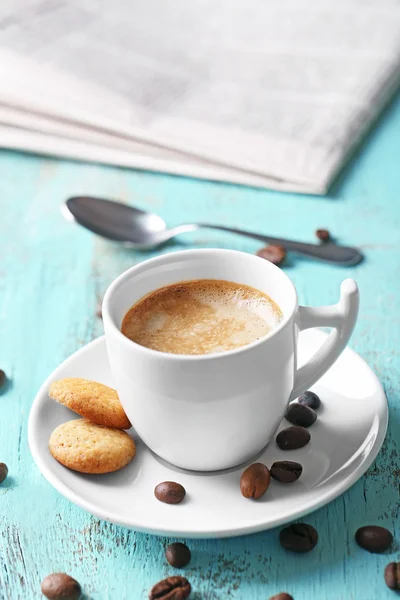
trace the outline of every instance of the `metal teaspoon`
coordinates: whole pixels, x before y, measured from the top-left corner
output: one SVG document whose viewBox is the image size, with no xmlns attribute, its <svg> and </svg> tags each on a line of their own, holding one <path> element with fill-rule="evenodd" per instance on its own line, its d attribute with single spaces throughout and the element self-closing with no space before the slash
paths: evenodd
<svg viewBox="0 0 400 600">
<path fill-rule="evenodd" d="M 269 244 L 275 244 L 283 246 L 286 250 L 340 265 L 346 266 L 358 264 L 363 258 L 362 253 L 356 248 L 337 245 L 333 243 L 315 244 L 284 239 L 224 226 L 204 223 L 184 224 L 168 229 L 162 217 L 118 202 L 87 196 L 69 197 L 64 206 L 65 216 L 74 220 L 78 223 L 96 234 L 111 240 L 122 242 L 136 249 L 148 249 L 156 247 L 180 234 L 204 228 L 226 231 L 248 237 Z"/>
</svg>

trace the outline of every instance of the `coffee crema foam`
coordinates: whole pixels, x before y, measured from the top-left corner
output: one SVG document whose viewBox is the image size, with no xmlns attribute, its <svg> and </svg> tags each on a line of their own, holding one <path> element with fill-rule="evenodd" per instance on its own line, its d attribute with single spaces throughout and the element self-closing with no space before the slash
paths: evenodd
<svg viewBox="0 0 400 600">
<path fill-rule="evenodd" d="M 159 289 L 142 298 L 128 311 L 123 320 L 121 331 L 126 337 L 143 346 L 166 353 L 194 355 L 213 353 L 236 349 L 251 343 L 264 336 L 281 322 L 282 316 L 280 308 L 269 296 L 252 287 L 223 280 L 194 280 L 173 284 Z"/>
</svg>

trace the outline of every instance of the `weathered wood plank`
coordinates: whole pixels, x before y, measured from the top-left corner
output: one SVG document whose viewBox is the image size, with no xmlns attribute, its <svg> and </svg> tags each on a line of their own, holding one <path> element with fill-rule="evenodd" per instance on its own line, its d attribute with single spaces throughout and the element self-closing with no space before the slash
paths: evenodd
<svg viewBox="0 0 400 600">
<path fill-rule="evenodd" d="M 264 600 L 282 589 L 291 592 L 296 600 L 374 600 L 394 597 L 383 583 L 383 567 L 389 561 L 399 559 L 398 546 L 387 556 L 369 555 L 355 546 L 353 535 L 359 525 L 372 522 L 386 524 L 398 534 L 399 487 L 400 389 L 399 349 L 400 235 L 399 170 L 400 104 L 395 103 L 333 194 L 326 199 L 277 193 L 119 169 L 44 159 L 5 152 L 0 153 L 1 192 L 0 247 L 0 365 L 12 377 L 12 386 L 1 397 L 0 459 L 9 465 L 10 476 L 0 487 L 0 597 L 13 600 L 38 598 L 40 579 L 53 570 L 65 570 L 81 580 L 90 599 L 145 599 L 150 585 L 171 572 L 162 555 L 167 540 L 137 533 L 98 520 L 66 501 L 41 477 L 29 453 L 26 436 L 27 417 L 32 400 L 43 379 L 69 354 L 102 332 L 101 321 L 95 316 L 96 304 L 111 280 L 121 271 L 156 252 L 136 253 L 104 242 L 62 220 L 58 206 L 67 196 L 82 193 L 119 198 L 159 213 L 171 224 L 192 220 L 209 220 L 309 240 L 317 227 L 326 226 L 344 242 L 363 245 L 368 260 L 358 267 L 343 269 L 291 257 L 286 269 L 298 288 L 302 303 L 322 304 L 336 301 L 340 282 L 345 276 L 355 276 L 361 289 L 361 317 L 351 344 L 374 367 L 385 387 L 390 405 L 390 429 L 384 448 L 368 474 L 340 499 L 306 518 L 320 531 L 320 545 L 308 556 L 290 556 L 279 547 L 276 530 L 231 540 L 190 541 L 194 559 L 185 571 L 193 584 L 196 600 Z M 253 252 L 259 244 L 218 232 L 202 232 L 182 238 L 177 246 L 162 249 L 162 253 L 190 245 L 231 247 Z"/>
</svg>

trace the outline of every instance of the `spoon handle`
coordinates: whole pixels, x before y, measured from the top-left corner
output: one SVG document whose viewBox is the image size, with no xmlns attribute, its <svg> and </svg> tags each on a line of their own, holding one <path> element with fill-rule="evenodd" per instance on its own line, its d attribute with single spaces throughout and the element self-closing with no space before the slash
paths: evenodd
<svg viewBox="0 0 400 600">
<path fill-rule="evenodd" d="M 240 229 L 211 224 L 201 223 L 200 224 L 183 226 L 188 231 L 200 228 L 204 228 L 220 230 L 234 233 L 270 244 L 275 244 L 280 245 L 287 250 L 329 262 L 345 266 L 355 265 L 359 263 L 363 260 L 363 254 L 356 248 L 337 245 L 333 243 L 313 244 L 280 238 L 254 233 Z"/>
</svg>

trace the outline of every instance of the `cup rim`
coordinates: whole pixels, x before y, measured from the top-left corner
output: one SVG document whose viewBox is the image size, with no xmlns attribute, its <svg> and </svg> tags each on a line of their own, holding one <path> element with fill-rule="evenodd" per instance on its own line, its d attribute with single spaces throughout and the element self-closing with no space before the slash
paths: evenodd
<svg viewBox="0 0 400 600">
<path fill-rule="evenodd" d="M 102 304 L 102 314 L 103 320 L 121 343 L 126 345 L 127 349 L 143 352 L 156 359 L 182 361 L 191 361 L 224 359 L 248 352 L 271 340 L 289 324 L 298 306 L 298 300 L 297 291 L 291 279 L 278 267 L 272 263 L 252 254 L 236 250 L 213 248 L 204 248 L 175 251 L 142 261 L 126 270 L 114 279 L 106 290 Z M 174 256 L 182 256 L 211 255 L 215 253 L 229 255 L 243 255 L 256 262 L 261 261 L 264 267 L 273 271 L 277 271 L 285 278 L 292 289 L 294 301 L 292 309 L 274 329 L 261 338 L 249 344 L 234 349 L 204 354 L 177 354 L 159 351 L 141 345 L 126 337 L 121 331 L 110 314 L 110 307 L 114 293 L 138 270 L 145 265 L 155 265 L 159 263 L 168 262 L 168 258 Z"/>
</svg>

